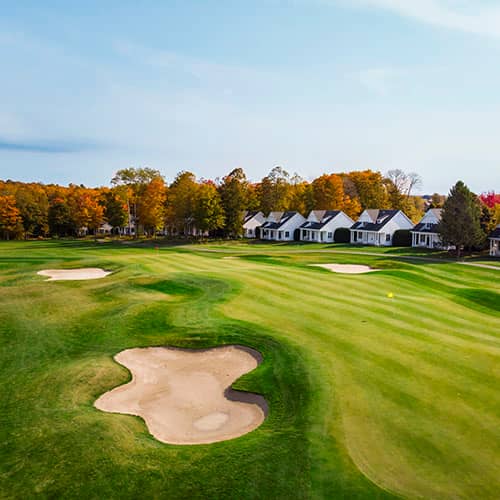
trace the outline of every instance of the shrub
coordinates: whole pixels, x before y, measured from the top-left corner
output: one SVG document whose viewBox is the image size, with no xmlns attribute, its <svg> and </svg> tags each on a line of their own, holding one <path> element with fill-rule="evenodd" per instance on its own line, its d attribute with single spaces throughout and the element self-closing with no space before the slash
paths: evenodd
<svg viewBox="0 0 500 500">
<path fill-rule="evenodd" d="M 393 246 L 400 247 L 410 247 L 412 244 L 412 236 L 410 230 L 398 230 L 394 233 L 392 242 Z"/>
<path fill-rule="evenodd" d="M 337 243 L 349 243 L 350 241 L 350 230 L 347 228 L 337 228 L 334 234 L 334 242 Z"/>
</svg>

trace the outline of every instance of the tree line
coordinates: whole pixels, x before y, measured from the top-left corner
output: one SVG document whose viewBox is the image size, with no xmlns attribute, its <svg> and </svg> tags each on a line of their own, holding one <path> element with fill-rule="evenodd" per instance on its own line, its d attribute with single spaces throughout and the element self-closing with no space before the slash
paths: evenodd
<svg viewBox="0 0 500 500">
<path fill-rule="evenodd" d="M 400 209 L 417 222 L 427 206 L 423 197 L 412 195 L 421 182 L 419 175 L 398 170 L 391 170 L 385 175 L 378 171 L 369 170 L 324 174 L 310 182 L 277 166 L 258 183 L 249 182 L 243 169 L 237 167 L 224 177 L 213 180 L 199 179 L 191 172 L 181 171 L 169 185 L 158 170 L 147 168 L 131 168 L 119 170 L 111 180 L 110 187 L 89 188 L 71 184 L 67 187 L 52 184 L 26 183 L 11 181 L 0 181 L 0 237 L 5 239 L 53 236 L 80 236 L 86 234 L 96 234 L 103 223 L 107 223 L 115 234 L 135 233 L 153 236 L 160 232 L 175 236 L 205 234 L 224 237 L 239 237 L 242 233 L 242 213 L 246 210 L 260 210 L 266 215 L 271 211 L 293 210 L 306 214 L 311 210 L 342 210 L 352 218 L 356 218 L 364 208 L 387 208 Z M 435 193 L 430 200 L 431 206 L 443 206 L 444 197 Z M 490 197 L 481 204 L 492 212 Z"/>
</svg>

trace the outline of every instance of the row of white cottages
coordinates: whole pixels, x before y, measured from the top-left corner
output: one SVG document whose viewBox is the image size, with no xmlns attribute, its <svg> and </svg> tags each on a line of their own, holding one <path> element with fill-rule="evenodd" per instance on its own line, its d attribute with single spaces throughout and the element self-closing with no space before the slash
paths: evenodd
<svg viewBox="0 0 500 500">
<path fill-rule="evenodd" d="M 292 211 L 280 212 L 271 212 L 267 218 L 260 212 L 246 212 L 243 225 L 245 237 L 276 241 L 290 241 L 297 240 L 310 242 L 329 243 L 334 242 L 335 231 L 340 228 L 348 228 L 350 232 L 350 243 L 355 244 L 382 246 L 392 246 L 394 233 L 399 230 L 410 230 L 412 235 L 412 246 L 424 248 L 441 248 L 440 236 L 437 232 L 437 226 L 441 219 L 441 209 L 429 209 L 419 223 L 415 225 L 401 210 L 366 209 L 355 222 L 343 212 L 338 210 L 312 210 L 306 220 L 299 212 Z M 490 256 L 500 256 L 500 225 L 490 236 Z"/>
</svg>

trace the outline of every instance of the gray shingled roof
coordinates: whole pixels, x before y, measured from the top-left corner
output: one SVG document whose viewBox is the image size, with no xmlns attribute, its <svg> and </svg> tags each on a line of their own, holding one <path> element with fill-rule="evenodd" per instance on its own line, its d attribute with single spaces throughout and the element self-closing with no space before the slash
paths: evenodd
<svg viewBox="0 0 500 500">
<path fill-rule="evenodd" d="M 320 219 L 320 222 L 313 222 L 307 221 L 299 227 L 301 228 L 306 229 L 311 229 L 318 230 L 322 228 L 339 214 L 341 212 L 338 210 L 330 210 L 326 211 L 313 211 L 316 216 Z M 317 216 L 321 213 L 321 218 Z"/>
<path fill-rule="evenodd" d="M 437 233 L 437 229 L 438 225 L 437 224 L 419 223 L 411 230 L 412 232 L 429 233 Z"/>
<path fill-rule="evenodd" d="M 500 239 L 500 225 L 496 227 L 489 236 L 490 239 Z"/>
<path fill-rule="evenodd" d="M 278 229 L 291 219 L 294 215 L 298 214 L 298 212 L 294 211 L 289 211 L 285 212 L 282 212 L 282 214 L 278 222 L 269 221 L 265 222 L 261 227 L 264 229 Z"/>
<path fill-rule="evenodd" d="M 370 223 L 357 221 L 354 225 L 350 228 L 355 230 L 358 229 L 368 231 L 374 231 L 376 232 L 382 229 L 400 210 L 388 210 L 368 209 L 366 211 L 372 220 L 373 222 Z"/>
<path fill-rule="evenodd" d="M 243 222 L 244 224 L 250 220 L 254 217 L 260 212 L 258 211 L 248 211 L 244 214 L 244 218 Z"/>
</svg>

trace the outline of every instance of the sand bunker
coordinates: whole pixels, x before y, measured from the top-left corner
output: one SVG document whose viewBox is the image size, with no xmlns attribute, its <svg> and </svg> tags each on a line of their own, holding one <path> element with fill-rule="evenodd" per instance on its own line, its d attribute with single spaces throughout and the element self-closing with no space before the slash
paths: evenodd
<svg viewBox="0 0 500 500">
<path fill-rule="evenodd" d="M 173 444 L 203 444 L 232 439 L 254 430 L 264 421 L 268 408 L 266 400 L 260 395 L 232 390 L 230 386 L 237 378 L 256 368 L 261 361 L 261 356 L 257 351 L 241 346 L 227 346 L 206 350 L 192 350 L 157 347 L 128 349 L 117 354 L 114 359 L 132 372 L 132 381 L 100 396 L 94 405 L 102 411 L 135 415 L 143 418 L 151 434 L 161 442 Z"/>
<path fill-rule="evenodd" d="M 38 275 L 50 277 L 45 281 L 68 280 L 87 280 L 103 278 L 112 273 L 103 270 L 99 268 L 82 268 L 80 269 L 71 269 L 49 270 L 42 270 L 37 273 Z"/>
<path fill-rule="evenodd" d="M 375 269 L 373 269 L 368 266 L 364 265 L 339 264 L 312 264 L 312 266 L 324 268 L 337 273 L 350 274 L 360 274 L 372 272 L 378 271 Z"/>
</svg>

